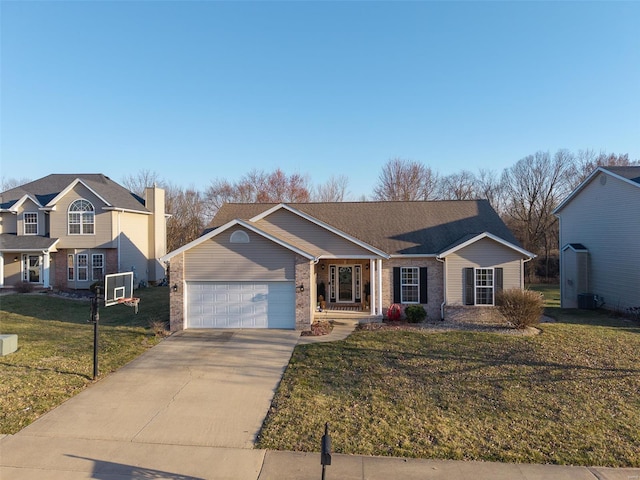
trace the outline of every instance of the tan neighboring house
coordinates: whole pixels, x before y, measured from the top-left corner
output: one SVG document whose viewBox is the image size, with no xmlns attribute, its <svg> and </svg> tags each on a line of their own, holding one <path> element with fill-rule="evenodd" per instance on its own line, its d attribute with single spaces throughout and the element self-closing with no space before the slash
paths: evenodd
<svg viewBox="0 0 640 480">
<path fill-rule="evenodd" d="M 143 199 L 102 174 L 53 174 L 0 193 L 0 288 L 11 288 L 21 281 L 41 288 L 74 289 L 88 289 L 94 282 L 102 280 L 106 274 L 133 270 L 136 286 L 141 282 L 158 282 L 164 278 L 164 266 L 157 260 L 166 253 L 166 220 L 163 189 L 155 187 L 147 188 Z"/>
<path fill-rule="evenodd" d="M 211 231 L 163 257 L 170 271 L 171 299 L 171 327 L 173 331 L 191 328 L 282 328 L 308 330 L 312 322 L 344 312 L 381 319 L 391 304 L 424 306 L 430 319 L 473 317 L 489 317 L 494 313 L 495 294 L 502 288 L 524 288 L 524 263 L 535 256 L 523 249 L 486 200 L 471 201 L 302 203 L 288 204 L 225 204 L 213 219 Z"/>
<path fill-rule="evenodd" d="M 598 168 L 569 195 L 554 211 L 559 220 L 561 306 L 565 308 L 587 308 L 602 307 L 623 312 L 628 308 L 640 307 L 640 166 L 620 167 L 613 166 Z"/>
</svg>

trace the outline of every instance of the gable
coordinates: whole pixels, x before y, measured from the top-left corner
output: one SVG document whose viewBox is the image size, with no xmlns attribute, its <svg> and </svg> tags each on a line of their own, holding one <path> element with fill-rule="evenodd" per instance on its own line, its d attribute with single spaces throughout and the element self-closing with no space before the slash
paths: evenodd
<svg viewBox="0 0 640 480">
<path fill-rule="evenodd" d="M 286 209 L 282 208 L 271 213 L 265 217 L 255 222 L 258 227 L 312 254 L 317 258 L 323 256 L 337 257 L 341 256 L 356 257 L 362 256 L 370 257 L 372 252 L 316 223 L 308 220 Z"/>
</svg>

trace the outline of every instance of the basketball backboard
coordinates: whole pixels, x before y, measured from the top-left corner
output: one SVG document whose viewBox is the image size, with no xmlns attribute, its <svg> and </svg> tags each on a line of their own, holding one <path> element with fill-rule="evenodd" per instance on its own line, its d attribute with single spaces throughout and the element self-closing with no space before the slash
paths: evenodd
<svg viewBox="0 0 640 480">
<path fill-rule="evenodd" d="M 131 300 L 133 297 L 133 282 L 134 272 L 121 272 L 123 273 L 110 274 L 105 276 L 105 291 L 104 293 L 105 307 L 117 304 L 122 303 L 126 300 Z"/>
</svg>

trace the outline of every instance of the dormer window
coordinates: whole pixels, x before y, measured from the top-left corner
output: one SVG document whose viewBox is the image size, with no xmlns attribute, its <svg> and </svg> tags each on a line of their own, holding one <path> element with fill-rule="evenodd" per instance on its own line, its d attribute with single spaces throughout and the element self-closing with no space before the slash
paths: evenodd
<svg viewBox="0 0 640 480">
<path fill-rule="evenodd" d="M 38 214 L 33 212 L 25 212 L 23 215 L 24 235 L 38 235 Z"/>
<path fill-rule="evenodd" d="M 249 243 L 250 241 L 248 234 L 245 231 L 241 230 L 236 230 L 231 234 L 230 241 L 232 243 Z"/>
<path fill-rule="evenodd" d="M 70 205 L 68 213 L 68 229 L 69 235 L 90 235 L 95 233 L 95 213 L 93 205 L 88 200 L 80 199 L 75 201 Z"/>
</svg>

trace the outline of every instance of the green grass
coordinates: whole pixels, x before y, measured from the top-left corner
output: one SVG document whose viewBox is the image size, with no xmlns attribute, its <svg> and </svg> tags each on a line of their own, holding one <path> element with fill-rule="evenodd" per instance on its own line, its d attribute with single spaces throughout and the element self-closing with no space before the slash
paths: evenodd
<svg viewBox="0 0 640 480">
<path fill-rule="evenodd" d="M 89 302 L 58 298 L 44 294 L 16 295 L 0 296 L 0 333 L 14 333 L 18 335 L 18 351 L 0 358 L 0 433 L 9 434 L 17 432 L 45 413 L 79 392 L 92 382 L 93 366 L 93 324 L 87 322 L 90 318 Z M 168 322 L 168 287 L 154 287 L 135 291 L 141 299 L 139 313 L 135 316 L 133 308 L 118 305 L 100 309 L 99 336 L 99 373 L 101 377 L 121 367 L 158 342 L 149 325 L 154 321 Z"/>
<path fill-rule="evenodd" d="M 542 293 L 544 297 L 545 301 L 545 307 L 560 307 L 560 288 L 558 284 L 531 284 L 526 287 L 530 289 Z"/>
<path fill-rule="evenodd" d="M 297 346 L 259 438 L 259 448 L 318 452 L 325 422 L 330 422 L 333 450 L 338 453 L 511 462 L 640 467 L 640 329 L 637 323 L 611 318 L 598 312 L 565 311 L 550 307 L 546 312 L 556 317 L 557 323 L 540 324 L 541 334 L 529 337 L 458 331 L 435 333 L 423 331 L 357 331 L 343 342 Z"/>
</svg>

